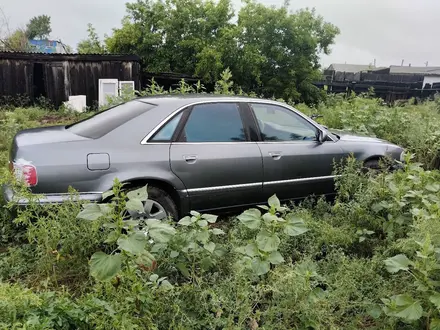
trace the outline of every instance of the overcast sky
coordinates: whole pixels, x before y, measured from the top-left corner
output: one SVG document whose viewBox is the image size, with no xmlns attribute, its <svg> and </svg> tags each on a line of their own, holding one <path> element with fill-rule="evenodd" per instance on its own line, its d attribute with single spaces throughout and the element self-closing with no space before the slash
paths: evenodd
<svg viewBox="0 0 440 330">
<path fill-rule="evenodd" d="M 406 60 L 403 65 L 424 66 L 426 61 L 431 65 L 440 65 L 440 44 L 438 40 L 438 15 L 440 11 L 440 0 L 291 0 L 291 6 L 293 10 L 306 7 L 313 7 L 327 20 L 340 28 L 341 33 L 337 38 L 331 55 L 323 57 L 321 61 L 324 66 L 334 63 L 367 64 L 372 63 L 376 59 L 376 66 L 400 65 L 402 60 Z M 52 16 L 52 38 L 60 38 L 66 43 L 74 47 L 79 41 L 87 36 L 86 27 L 89 22 L 93 24 L 102 37 L 105 33 L 111 34 L 112 28 L 120 26 L 120 22 L 125 12 L 125 0 L 0 0 L 0 6 L 9 18 L 10 27 L 24 26 L 29 18 L 36 15 L 45 14 Z M 261 0 L 268 5 L 281 5 L 284 0 Z M 238 9 L 241 0 L 232 0 Z"/>
</svg>

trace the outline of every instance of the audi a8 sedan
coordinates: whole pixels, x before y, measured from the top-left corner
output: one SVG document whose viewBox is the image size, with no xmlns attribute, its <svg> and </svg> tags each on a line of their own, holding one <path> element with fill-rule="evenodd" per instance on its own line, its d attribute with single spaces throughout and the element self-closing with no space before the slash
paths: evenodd
<svg viewBox="0 0 440 330">
<path fill-rule="evenodd" d="M 162 96 L 140 98 L 112 107 L 73 124 L 29 129 L 18 132 L 13 140 L 10 153 L 10 169 L 23 180 L 31 192 L 39 195 L 39 203 L 58 203 L 70 198 L 69 186 L 76 190 L 81 201 L 101 202 L 103 193 L 111 189 L 115 179 L 127 183 L 126 189 L 134 189 L 147 185 L 149 195 L 142 214 L 146 217 L 161 219 L 171 217 L 177 219 L 193 210 L 210 213 L 263 203 L 275 193 L 281 201 L 301 199 L 311 195 L 334 195 L 334 163 L 352 155 L 368 166 L 374 167 L 384 157 L 402 161 L 403 151 L 401 147 L 380 139 L 333 132 L 287 104 L 277 101 L 254 98 L 208 95 Z M 15 200 L 19 205 L 26 206 L 29 201 L 19 197 L 11 186 L 5 185 L 3 189 L 4 200 Z"/>
</svg>

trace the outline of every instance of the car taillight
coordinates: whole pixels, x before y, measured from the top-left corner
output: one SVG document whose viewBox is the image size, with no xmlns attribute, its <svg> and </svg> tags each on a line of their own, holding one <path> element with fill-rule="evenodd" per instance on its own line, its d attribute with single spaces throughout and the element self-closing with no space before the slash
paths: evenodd
<svg viewBox="0 0 440 330">
<path fill-rule="evenodd" d="M 30 164 L 19 164 L 11 162 L 9 162 L 9 168 L 12 173 L 16 176 L 17 180 L 22 181 L 23 181 L 25 185 L 29 186 L 33 186 L 37 185 L 38 181 L 37 171 L 35 166 Z"/>
</svg>

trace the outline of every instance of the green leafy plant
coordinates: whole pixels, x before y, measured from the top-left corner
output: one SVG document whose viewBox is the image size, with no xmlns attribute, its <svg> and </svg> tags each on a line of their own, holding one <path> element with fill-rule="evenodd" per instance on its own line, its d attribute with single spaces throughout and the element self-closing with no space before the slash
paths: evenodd
<svg viewBox="0 0 440 330">
<path fill-rule="evenodd" d="M 148 198 L 147 186 L 131 191 L 126 194 L 121 191 L 122 185 L 116 181 L 113 190 L 108 192 L 104 193 L 103 198 L 112 197 L 111 202 L 106 204 L 86 204 L 77 217 L 84 220 L 94 221 L 103 217 L 111 221 L 103 224 L 104 226 L 112 229 L 104 242 L 110 246 L 116 246 L 111 253 L 107 253 L 100 251 L 93 254 L 90 260 L 90 271 L 92 276 L 101 281 L 106 281 L 111 280 L 120 272 L 123 265 L 128 268 L 135 267 L 140 267 L 144 269 L 151 270 L 156 260 L 149 250 L 149 240 L 159 243 L 167 243 L 176 232 L 174 228 L 168 224 L 154 219 L 138 220 L 124 218 L 128 211 L 144 212 L 143 204 Z M 142 227 L 141 231 L 138 227 Z"/>
<path fill-rule="evenodd" d="M 220 228 L 211 228 L 217 222 L 217 216 L 208 214 L 202 214 L 192 211 L 190 216 L 186 216 L 178 222 L 177 233 L 167 244 L 159 243 L 153 246 L 152 251 L 164 253 L 168 254 L 170 260 L 179 270 L 185 277 L 197 281 L 201 275 L 201 272 L 208 270 L 215 266 L 219 258 L 228 253 L 223 245 L 213 240 L 215 237 L 226 235 Z"/>
<path fill-rule="evenodd" d="M 193 329 L 241 329 L 245 328 L 286 329 L 438 329 L 440 316 L 438 298 L 440 229 L 438 222 L 440 214 L 439 100 L 403 102 L 397 106 L 386 106 L 369 92 L 359 96 L 329 95 L 325 102 L 315 104 L 313 109 L 301 103 L 294 106 L 308 115 L 321 114 L 319 121 L 326 126 L 383 138 L 404 146 L 408 151 L 401 170 L 367 174 L 353 157 L 335 166 L 337 197 L 330 203 L 323 198 L 309 198 L 294 208 L 286 207 L 273 195 L 266 204 L 230 218 L 194 212 L 177 222 L 162 222 L 152 219 L 142 219 L 143 202 L 148 196 L 146 187 L 129 192 L 117 180 L 113 189 L 103 194 L 104 203 L 81 205 L 73 188 L 69 201 L 56 205 L 39 205 L 35 195 L 13 179 L 7 169 L 11 139 L 17 131 L 25 128 L 68 123 L 94 113 L 76 114 L 39 108 L 15 108 L 21 103 L 5 98 L 0 99 L 0 162 L 5 165 L 0 171 L 1 183 L 11 184 L 21 197 L 31 199 L 30 207 L 17 209 L 14 201 L 1 207 L 0 216 L 0 329 Z M 238 86 L 247 73 L 235 78 L 225 71 L 217 85 L 216 92 L 258 96 L 263 92 L 258 86 L 252 91 Z M 201 83 L 191 85 L 182 81 L 177 89 L 165 89 L 152 79 L 146 90 L 136 91 L 136 95 L 180 94 L 206 91 Z M 221 73 L 217 66 L 222 60 L 215 49 L 201 55 L 204 59 L 203 65 L 213 65 L 212 77 Z M 162 15 L 160 4 L 155 7 L 155 15 Z M 133 212 L 141 216 L 132 219 Z"/>
<path fill-rule="evenodd" d="M 372 231 L 365 229 L 360 229 L 356 231 L 356 235 L 359 237 L 359 241 L 360 243 L 364 241 L 370 236 L 374 234 L 374 231 Z"/>
<path fill-rule="evenodd" d="M 278 198 L 274 195 L 268 199 L 269 206 L 262 205 L 259 207 L 267 212 L 263 214 L 259 209 L 250 209 L 240 214 L 237 218 L 242 225 L 253 231 L 258 231 L 254 241 L 245 246 L 237 248 L 237 252 L 243 255 L 243 262 L 250 262 L 251 268 L 255 274 L 259 276 L 267 273 L 270 269 L 270 265 L 277 265 L 283 263 L 285 260 L 278 250 L 281 240 L 279 235 L 285 235 L 293 237 L 301 235 L 308 231 L 303 220 L 299 218 L 287 208 L 282 206 Z"/>
<path fill-rule="evenodd" d="M 417 321 L 424 317 L 425 323 L 430 324 L 430 329 L 437 329 L 440 323 L 440 282 L 438 281 L 440 274 L 440 248 L 433 247 L 429 234 L 423 242 L 415 241 L 421 250 L 416 250 L 415 259 L 411 260 L 404 254 L 397 255 L 384 261 L 387 271 L 392 274 L 403 272 L 410 274 L 413 280 L 412 286 L 415 288 L 415 295 L 408 293 L 394 295 L 389 298 L 381 299 L 384 304 L 383 310 L 387 316 L 399 318 L 409 322 Z"/>
<path fill-rule="evenodd" d="M 232 78 L 232 74 L 229 68 L 226 68 L 221 74 L 221 78 L 220 80 L 216 82 L 215 89 L 215 94 L 222 94 L 226 95 L 235 93 L 232 91 L 233 83 Z"/>
</svg>

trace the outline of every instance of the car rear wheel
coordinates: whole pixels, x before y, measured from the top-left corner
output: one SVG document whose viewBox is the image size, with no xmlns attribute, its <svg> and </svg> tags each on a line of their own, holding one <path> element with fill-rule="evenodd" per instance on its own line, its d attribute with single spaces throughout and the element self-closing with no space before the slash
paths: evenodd
<svg viewBox="0 0 440 330">
<path fill-rule="evenodd" d="M 178 218 L 178 212 L 177 207 L 174 201 L 168 193 L 161 189 L 153 186 L 148 186 L 148 199 L 143 203 L 144 207 L 144 213 L 139 213 L 135 211 L 126 211 L 130 214 L 126 214 L 131 218 L 137 220 L 155 219 L 160 220 L 166 220 L 170 218 L 177 220 Z M 139 187 L 135 188 L 132 188 L 127 191 L 135 190 Z"/>
</svg>

